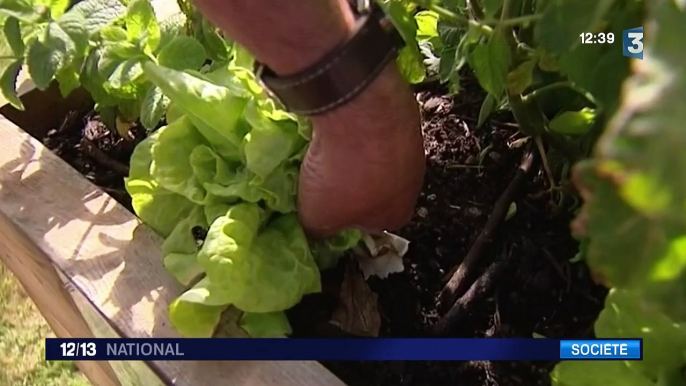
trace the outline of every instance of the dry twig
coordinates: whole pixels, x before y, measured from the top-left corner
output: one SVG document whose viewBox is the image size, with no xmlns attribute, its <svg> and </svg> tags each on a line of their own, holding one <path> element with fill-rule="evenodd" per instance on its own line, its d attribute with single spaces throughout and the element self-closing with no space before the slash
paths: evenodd
<svg viewBox="0 0 686 386">
<path fill-rule="evenodd" d="M 510 205 L 515 200 L 522 189 L 527 176 L 532 168 L 534 157 L 534 153 L 528 149 L 524 155 L 515 176 L 496 203 L 490 216 L 484 228 L 459 266 L 455 271 L 443 289 L 440 296 L 440 303 L 444 306 L 452 305 L 456 299 L 463 295 L 473 281 L 476 268 L 486 248 L 493 240 L 492 236 L 506 217 Z"/>
</svg>

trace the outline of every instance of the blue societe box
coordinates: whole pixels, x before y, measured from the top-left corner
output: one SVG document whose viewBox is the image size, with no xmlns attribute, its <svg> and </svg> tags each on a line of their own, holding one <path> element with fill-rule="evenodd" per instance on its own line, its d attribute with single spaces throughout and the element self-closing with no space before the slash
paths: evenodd
<svg viewBox="0 0 686 386">
<path fill-rule="evenodd" d="M 643 360 L 643 354 L 642 339 L 596 339 L 592 340 L 560 340 L 560 359 L 565 360 L 627 360 Z"/>
</svg>

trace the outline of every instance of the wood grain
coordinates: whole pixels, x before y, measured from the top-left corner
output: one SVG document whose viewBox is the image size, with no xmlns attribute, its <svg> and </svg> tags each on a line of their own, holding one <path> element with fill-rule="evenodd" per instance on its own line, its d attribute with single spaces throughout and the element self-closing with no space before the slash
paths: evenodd
<svg viewBox="0 0 686 386">
<path fill-rule="evenodd" d="M 44 251 L 52 263 L 61 270 L 103 315 L 126 337 L 178 337 L 167 317 L 168 304 L 184 290 L 166 271 L 162 264 L 161 239 L 112 198 L 93 185 L 36 140 L 4 117 L 0 117 L 0 211 L 14 222 L 40 250 Z M 174 385 L 193 385 L 216 384 L 230 380 L 231 385 L 344 385 L 317 362 L 169 362 L 151 363 Z M 230 336 L 238 336 L 241 332 L 236 328 L 226 333 Z"/>
<path fill-rule="evenodd" d="M 60 279 L 46 254 L 35 245 L 1 210 L 0 213 L 0 260 L 13 272 L 49 325 L 58 337 L 90 338 L 94 337 L 69 293 L 64 288 Z M 97 361 L 75 361 L 78 367 L 93 384 L 100 386 L 120 386 L 118 379 L 108 362 Z"/>
<path fill-rule="evenodd" d="M 65 276 L 58 269 L 57 273 L 73 300 L 94 336 L 98 338 L 121 338 L 121 336 L 104 316 L 98 312 L 97 308 L 74 286 L 70 279 Z M 165 384 L 158 375 L 149 367 L 147 363 L 140 361 L 108 361 L 122 386 L 165 386 Z"/>
</svg>

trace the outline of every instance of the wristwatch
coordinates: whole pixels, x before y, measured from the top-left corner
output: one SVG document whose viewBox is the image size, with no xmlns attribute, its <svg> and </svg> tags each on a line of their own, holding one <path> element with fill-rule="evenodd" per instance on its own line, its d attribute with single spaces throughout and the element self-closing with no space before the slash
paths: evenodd
<svg viewBox="0 0 686 386">
<path fill-rule="evenodd" d="M 313 65 L 293 75 L 279 76 L 263 64 L 256 62 L 255 72 L 258 79 L 269 95 L 280 103 L 289 112 L 309 116 L 319 115 L 333 110 L 347 103 L 362 93 L 386 66 L 390 61 L 395 59 L 399 50 L 405 44 L 402 38 L 377 2 L 369 0 L 357 1 L 351 6 L 357 17 L 354 32 L 350 38 L 335 47 Z"/>
</svg>

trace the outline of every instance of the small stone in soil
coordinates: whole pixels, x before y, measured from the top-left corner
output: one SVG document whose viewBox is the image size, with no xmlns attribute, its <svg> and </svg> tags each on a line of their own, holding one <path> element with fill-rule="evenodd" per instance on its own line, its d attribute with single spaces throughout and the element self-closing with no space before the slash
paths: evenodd
<svg viewBox="0 0 686 386">
<path fill-rule="evenodd" d="M 423 218 L 426 218 L 428 215 L 428 209 L 424 207 L 420 207 L 417 211 L 417 215 Z"/>
<path fill-rule="evenodd" d="M 466 216 L 473 218 L 479 217 L 482 215 L 482 211 L 478 208 L 474 206 L 470 206 L 472 207 L 467 207 L 464 212 Z"/>
<path fill-rule="evenodd" d="M 429 112 L 433 112 L 439 108 L 444 102 L 443 98 L 437 97 L 433 97 L 429 99 L 422 105 L 424 109 Z"/>
</svg>

